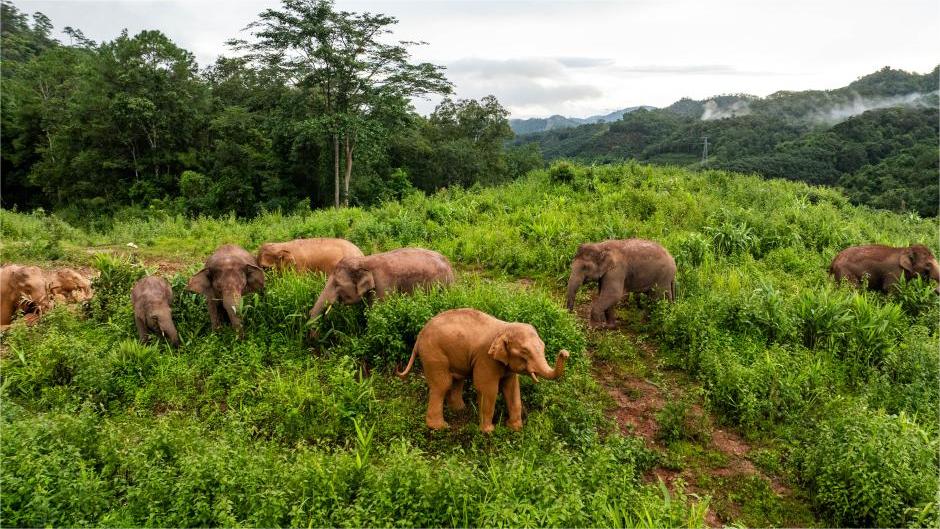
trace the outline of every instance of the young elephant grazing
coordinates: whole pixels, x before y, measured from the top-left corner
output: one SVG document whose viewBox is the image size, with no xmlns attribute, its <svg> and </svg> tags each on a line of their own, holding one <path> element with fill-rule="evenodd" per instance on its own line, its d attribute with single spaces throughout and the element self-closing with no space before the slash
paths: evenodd
<svg viewBox="0 0 940 529">
<path fill-rule="evenodd" d="M 240 315 L 242 295 L 264 291 L 264 272 L 257 264 L 255 257 L 239 246 L 230 244 L 221 246 L 207 260 L 204 268 L 194 275 L 187 284 L 187 290 L 201 294 L 206 297 L 209 315 L 213 330 L 218 329 L 221 325 L 221 314 L 225 314 L 229 321 L 240 337 L 244 337 Z"/>
<path fill-rule="evenodd" d="M 24 314 L 24 320 L 30 324 L 38 320 L 42 313 L 51 307 L 51 299 L 48 294 L 46 277 L 40 268 L 33 266 L 23 266 L 11 264 L 0 268 L 0 330 L 7 328 L 11 323 L 16 312 L 21 310 Z"/>
<path fill-rule="evenodd" d="M 426 420 L 429 429 L 440 429 L 448 426 L 443 417 L 443 404 L 446 396 L 450 408 L 456 410 L 465 408 L 462 395 L 465 379 L 471 376 L 479 397 L 480 429 L 487 434 L 494 429 L 492 421 L 498 392 L 502 389 L 509 413 L 507 424 L 514 431 L 522 428 L 522 406 L 518 373 L 527 373 L 538 383 L 538 378 L 557 379 L 563 375 L 565 363 L 570 354 L 565 350 L 559 351 L 553 370 L 545 359 L 545 345 L 533 326 L 523 323 L 508 323 L 477 310 L 465 308 L 445 311 L 430 319 L 419 334 L 407 367 L 397 375 L 403 379 L 413 366 L 416 355 L 420 357 L 429 388 L 429 401 Z"/>
<path fill-rule="evenodd" d="M 832 262 L 829 271 L 837 282 L 845 280 L 857 286 L 867 279 L 868 289 L 888 293 L 902 276 L 909 280 L 918 277 L 940 283 L 940 265 L 930 250 L 925 245 L 915 245 L 908 247 L 894 247 L 882 245 L 864 245 L 846 248 L 836 256 Z M 940 285 L 935 291 L 940 295 Z"/>
<path fill-rule="evenodd" d="M 306 272 L 311 271 L 322 272 L 328 275 L 332 273 L 337 263 L 345 257 L 360 257 L 364 255 L 360 249 L 352 243 L 343 239 L 333 238 L 308 238 L 279 243 L 265 243 L 259 249 L 257 263 L 263 268 L 275 268 L 279 270 L 292 267 L 299 272 Z"/>
<path fill-rule="evenodd" d="M 447 258 L 434 251 L 417 248 L 405 248 L 363 257 L 348 257 L 338 262 L 310 313 L 310 320 L 314 319 L 324 311 L 327 306 L 337 301 L 347 305 L 357 303 L 370 293 L 381 299 L 388 293 L 394 291 L 408 293 L 419 287 L 437 284 L 447 285 L 454 282 L 454 272 Z"/>
<path fill-rule="evenodd" d="M 644 293 L 674 301 L 676 267 L 674 259 L 665 248 L 653 241 L 636 238 L 624 240 L 610 240 L 598 243 L 581 244 L 572 263 L 567 290 L 567 309 L 573 310 L 576 293 L 585 280 L 598 280 L 599 294 L 592 304 L 591 323 L 598 324 L 606 320 L 608 328 L 616 325 L 615 306 L 627 292 Z"/>
<path fill-rule="evenodd" d="M 93 295 L 93 291 L 91 286 L 91 282 L 74 269 L 66 268 L 53 271 L 47 273 L 47 278 L 49 294 L 56 302 L 81 302 L 90 299 Z"/>
<path fill-rule="evenodd" d="M 135 321 L 140 341 L 146 344 L 149 340 L 150 332 L 161 333 L 170 343 L 174 347 L 178 347 L 180 342 L 171 314 L 171 306 L 173 299 L 173 294 L 171 286 L 165 279 L 154 276 L 147 276 L 137 281 L 131 290 L 131 297 L 134 310 Z"/>
</svg>

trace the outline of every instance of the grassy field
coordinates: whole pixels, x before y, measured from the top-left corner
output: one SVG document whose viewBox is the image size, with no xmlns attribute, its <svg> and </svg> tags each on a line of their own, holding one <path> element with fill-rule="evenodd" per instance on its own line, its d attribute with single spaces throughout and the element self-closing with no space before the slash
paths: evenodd
<svg viewBox="0 0 940 529">
<path fill-rule="evenodd" d="M 347 209 L 288 215 L 273 212 L 251 220 L 170 218 L 158 212 L 77 229 L 49 215 L 2 212 L 2 260 L 51 266 L 66 263 L 98 268 L 95 299 L 79 310 L 60 306 L 34 327 L 16 326 L 2 338 L 2 523 L 6 525 L 234 526 L 699 526 L 716 521 L 752 525 L 936 525 L 938 523 L 939 304 L 928 285 L 912 281 L 888 297 L 835 287 L 825 273 L 832 256 L 847 245 L 872 242 L 895 244 L 926 243 L 938 254 L 937 222 L 855 207 L 836 191 L 740 175 L 628 164 L 590 168 L 560 164 L 503 187 L 415 194 L 371 210 Z M 182 291 L 187 278 L 219 243 L 238 243 L 253 251 L 260 243 L 304 236 L 340 236 L 371 252 L 406 246 L 430 247 L 447 255 L 459 270 L 457 286 L 365 307 L 334 307 L 315 343 L 304 343 L 306 314 L 324 282 L 324 277 L 270 274 L 266 295 L 246 300 L 246 341 L 238 342 L 230 330 L 211 334 L 202 299 Z M 425 321 L 440 310 L 473 306 L 500 317 L 535 324 L 546 343 L 550 362 L 561 347 L 573 353 L 562 381 L 521 384 L 527 413 L 521 434 L 499 425 L 491 437 L 478 432 L 475 407 L 449 418 L 453 428 L 437 434 L 425 429 L 426 386 L 419 375 L 402 382 L 390 374 Z M 658 240 L 677 257 L 677 302 L 621 307 L 622 332 L 596 332 L 562 308 L 568 264 L 580 242 L 635 236 Z M 785 483 L 791 495 L 776 494 L 765 482 L 701 474 L 695 483 L 657 481 L 658 470 L 710 464 L 721 459 L 689 424 L 699 403 L 715 426 L 734 429 L 754 447 L 748 460 Z M 178 350 L 136 343 L 128 290 L 136 277 L 157 269 L 169 276 L 177 294 L 175 317 L 184 345 Z M 655 445 L 623 429 L 611 412 L 611 379 L 600 380 L 600 369 L 639 374 L 656 386 L 677 389 L 657 416 L 661 432 Z M 584 288 L 578 303 L 587 303 L 592 289 Z"/>
</svg>

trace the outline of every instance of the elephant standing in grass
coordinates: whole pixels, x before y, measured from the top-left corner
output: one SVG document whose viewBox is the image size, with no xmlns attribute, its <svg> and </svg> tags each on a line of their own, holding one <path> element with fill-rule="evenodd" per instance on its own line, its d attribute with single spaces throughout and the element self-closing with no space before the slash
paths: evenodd
<svg viewBox="0 0 940 529">
<path fill-rule="evenodd" d="M 410 359 L 406 367 L 398 376 L 404 378 L 412 368 L 416 355 L 420 357 L 430 392 L 426 421 L 429 428 L 440 429 L 448 426 L 443 417 L 443 407 L 445 396 L 451 409 L 462 410 L 465 406 L 462 396 L 465 379 L 472 376 L 479 400 L 480 428 L 486 434 L 493 430 L 493 417 L 498 392 L 502 389 L 509 413 L 507 424 L 513 430 L 522 429 L 522 406 L 518 373 L 527 373 L 538 383 L 538 377 L 556 379 L 562 376 L 569 353 L 562 349 L 557 356 L 554 368 L 550 367 L 545 358 L 545 345 L 534 327 L 528 324 L 506 322 L 474 309 L 464 308 L 445 311 L 432 318 L 419 333 Z"/>
<path fill-rule="evenodd" d="M 615 307 L 626 293 L 633 292 L 674 300 L 676 267 L 675 261 L 668 251 L 656 242 L 635 238 L 624 240 L 612 240 L 596 243 L 588 243 L 580 245 L 572 263 L 567 289 L 567 309 L 573 311 L 576 294 L 584 281 L 598 280 L 599 293 L 591 307 L 591 324 L 600 324 L 605 321 L 608 328 L 616 325 Z"/>
<path fill-rule="evenodd" d="M 410 293 L 417 287 L 428 287 L 435 284 L 447 285 L 453 283 L 455 278 L 453 270 L 447 258 L 434 251 L 418 248 L 404 248 L 362 257 L 347 257 L 338 262 L 333 272 L 309 314 L 311 320 L 316 319 L 328 306 L 337 301 L 347 305 L 354 304 L 371 295 L 381 299 L 390 292 Z"/>
<path fill-rule="evenodd" d="M 34 323 L 41 315 L 45 311 L 52 307 L 51 298 L 48 294 L 47 278 L 40 268 L 33 266 L 23 266 L 11 264 L 0 268 L 0 330 L 6 329 L 11 323 L 15 313 L 20 310 L 24 313 L 24 320 L 28 323 Z"/>
<path fill-rule="evenodd" d="M 343 239 L 333 238 L 308 238 L 279 243 L 265 243 L 258 250 L 258 264 L 263 268 L 275 268 L 280 270 L 286 268 L 293 268 L 299 272 L 315 271 L 322 272 L 328 275 L 332 273 L 337 263 L 345 257 L 360 257 L 364 255 L 360 249 L 352 243 Z"/>
<path fill-rule="evenodd" d="M 222 246 L 208 258 L 204 268 L 194 275 L 187 284 L 187 290 L 201 294 L 206 297 L 210 319 L 214 331 L 221 326 L 221 314 L 225 314 L 240 338 L 244 338 L 241 317 L 238 313 L 241 309 L 242 295 L 264 291 L 264 272 L 257 264 L 255 257 L 239 246 L 230 244 Z"/>
<path fill-rule="evenodd" d="M 940 283 L 940 266 L 931 251 L 925 245 L 915 245 L 907 247 L 894 247 L 882 245 L 865 245 L 846 248 L 837 255 L 832 262 L 829 271 L 837 282 L 844 280 L 857 286 L 866 280 L 869 289 L 888 293 L 902 276 L 909 280 L 918 277 Z M 935 291 L 940 295 L 940 284 Z"/>
<path fill-rule="evenodd" d="M 156 332 L 162 334 L 170 343 L 174 347 L 178 347 L 180 343 L 177 331 L 172 319 L 171 308 L 173 300 L 173 294 L 171 286 L 165 279 L 154 276 L 147 276 L 137 281 L 130 292 L 134 311 L 135 322 L 141 343 L 148 343 L 150 332 Z"/>
</svg>

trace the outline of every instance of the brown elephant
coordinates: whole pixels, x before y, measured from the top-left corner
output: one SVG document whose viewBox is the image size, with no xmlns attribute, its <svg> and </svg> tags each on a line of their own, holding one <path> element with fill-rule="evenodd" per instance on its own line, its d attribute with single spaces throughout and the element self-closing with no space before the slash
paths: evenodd
<svg viewBox="0 0 940 529">
<path fill-rule="evenodd" d="M 599 292 L 591 307 L 591 324 L 598 324 L 606 319 L 606 325 L 612 327 L 616 324 L 615 309 L 617 303 L 629 292 L 642 293 L 674 300 L 676 267 L 674 259 L 664 247 L 653 241 L 634 238 L 623 240 L 612 240 L 596 243 L 588 243 L 580 245 L 573 260 L 567 288 L 567 309 L 573 311 L 576 293 L 585 280 L 597 280 Z"/>
<path fill-rule="evenodd" d="M 936 258 L 926 246 L 917 244 L 907 247 L 894 247 L 882 245 L 867 245 L 850 247 L 843 250 L 832 261 L 829 272 L 837 282 L 844 280 L 857 286 L 866 280 L 869 289 L 887 293 L 902 276 L 909 280 L 918 277 L 940 283 L 940 267 Z M 935 291 L 940 295 L 940 284 Z"/>
<path fill-rule="evenodd" d="M 93 296 L 93 292 L 91 282 L 77 271 L 69 268 L 63 268 L 45 273 L 50 297 L 56 302 L 81 302 L 89 299 Z"/>
<path fill-rule="evenodd" d="M 206 296 L 210 319 L 213 330 L 221 327 L 220 308 L 227 318 L 240 337 L 244 337 L 241 318 L 238 312 L 241 308 L 242 295 L 264 291 L 264 272 L 257 264 L 255 257 L 239 246 L 228 244 L 220 247 L 208 258 L 204 267 L 189 280 L 186 289 Z"/>
<path fill-rule="evenodd" d="M 454 272 L 447 258 L 434 251 L 418 248 L 404 248 L 362 257 L 347 257 L 338 262 L 310 313 L 310 319 L 313 320 L 325 310 L 327 306 L 337 301 L 347 305 L 357 303 L 369 294 L 381 299 L 389 292 L 396 292 L 410 293 L 417 287 L 439 284 L 446 285 L 454 282 Z"/>
<path fill-rule="evenodd" d="M 41 315 L 45 311 L 51 308 L 51 298 L 48 294 L 47 280 L 44 273 L 40 268 L 33 266 L 23 266 L 12 264 L 0 268 L 0 330 L 5 329 L 11 324 L 14 315 L 19 311 L 24 312 L 24 320 L 28 323 L 34 323 Z"/>
<path fill-rule="evenodd" d="M 279 243 L 265 243 L 259 248 L 257 261 L 262 268 L 275 268 L 279 270 L 286 268 L 294 268 L 299 272 L 316 271 L 331 274 L 337 263 L 345 257 L 364 257 L 362 251 L 354 244 L 343 239 L 333 238 L 308 238 Z"/>
<path fill-rule="evenodd" d="M 149 340 L 149 336 L 151 332 L 162 334 L 174 348 L 181 344 L 173 321 L 171 307 L 173 300 L 173 292 L 171 286 L 165 279 L 155 276 L 147 276 L 137 281 L 132 288 L 131 295 L 135 321 L 140 341 L 146 344 Z"/>
<path fill-rule="evenodd" d="M 515 431 L 522 428 L 522 406 L 518 373 L 528 373 L 537 383 L 539 378 L 556 379 L 562 376 L 569 353 L 565 350 L 559 351 L 554 368 L 550 367 L 545 358 L 545 345 L 534 327 L 528 324 L 502 321 L 475 309 L 464 308 L 445 311 L 431 318 L 419 333 L 407 367 L 397 375 L 403 379 L 412 368 L 416 355 L 420 357 L 429 389 L 429 401 L 426 420 L 429 429 L 440 429 L 448 426 L 443 417 L 443 407 L 445 396 L 451 409 L 458 410 L 465 408 L 462 395 L 465 378 L 472 377 L 479 399 L 480 429 L 487 434 L 494 429 L 492 421 L 498 392 L 502 389 L 509 413 L 507 426 Z"/>
</svg>

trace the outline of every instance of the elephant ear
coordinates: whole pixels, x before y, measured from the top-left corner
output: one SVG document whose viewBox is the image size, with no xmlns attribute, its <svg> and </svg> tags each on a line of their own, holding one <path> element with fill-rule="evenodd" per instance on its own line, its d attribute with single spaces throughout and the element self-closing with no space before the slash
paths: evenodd
<svg viewBox="0 0 940 529">
<path fill-rule="evenodd" d="M 493 341 L 488 351 L 488 355 L 492 358 L 505 365 L 508 365 L 509 359 L 509 352 L 507 347 L 507 343 L 509 338 L 508 331 L 504 331 L 497 336 Z"/>
<path fill-rule="evenodd" d="M 263 270 L 255 264 L 248 264 L 245 266 L 246 282 L 246 286 L 245 293 L 260 292 L 264 290 L 264 282 L 265 278 Z"/>
<path fill-rule="evenodd" d="M 361 298 L 368 292 L 376 288 L 373 273 L 370 271 L 363 271 L 359 277 L 356 285 L 357 293 Z"/>
<path fill-rule="evenodd" d="M 212 295 L 212 290 L 209 269 L 204 268 L 191 277 L 186 286 L 186 290 L 200 294 L 209 297 Z"/>
<path fill-rule="evenodd" d="M 905 250 L 900 254 L 899 259 L 899 264 L 901 268 L 909 272 L 913 273 L 914 269 L 914 252 L 910 250 Z"/>
<path fill-rule="evenodd" d="M 276 253 L 275 257 L 279 265 L 282 267 L 289 265 L 295 265 L 296 263 L 295 259 L 289 250 L 283 249 Z"/>
</svg>

